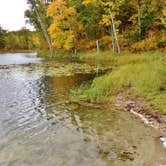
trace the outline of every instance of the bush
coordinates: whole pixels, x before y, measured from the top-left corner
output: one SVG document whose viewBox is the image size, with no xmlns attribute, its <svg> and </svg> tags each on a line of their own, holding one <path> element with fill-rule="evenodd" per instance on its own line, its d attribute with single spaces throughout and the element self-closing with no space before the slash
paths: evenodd
<svg viewBox="0 0 166 166">
<path fill-rule="evenodd" d="M 156 38 L 154 37 L 151 37 L 147 38 L 143 40 L 136 42 L 135 43 L 131 45 L 131 51 L 134 51 L 132 52 L 137 51 L 147 51 L 156 50 L 158 48 L 158 44 Z"/>
</svg>

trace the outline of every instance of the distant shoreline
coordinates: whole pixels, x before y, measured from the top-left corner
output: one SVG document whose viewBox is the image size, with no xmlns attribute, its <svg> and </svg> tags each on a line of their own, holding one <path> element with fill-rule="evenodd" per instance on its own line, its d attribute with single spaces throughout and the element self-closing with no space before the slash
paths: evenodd
<svg viewBox="0 0 166 166">
<path fill-rule="evenodd" d="M 5 53 L 28 53 L 37 52 L 39 50 L 21 50 L 17 49 L 19 50 L 0 50 L 0 54 Z"/>
</svg>

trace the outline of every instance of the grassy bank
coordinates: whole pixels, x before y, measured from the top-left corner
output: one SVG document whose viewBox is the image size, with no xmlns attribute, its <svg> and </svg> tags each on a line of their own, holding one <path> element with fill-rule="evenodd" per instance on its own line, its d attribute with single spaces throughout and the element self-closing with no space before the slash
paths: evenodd
<svg viewBox="0 0 166 166">
<path fill-rule="evenodd" d="M 74 58 L 72 57 L 78 58 L 79 55 L 75 55 L 71 52 L 64 52 L 66 51 L 62 52 L 53 52 L 52 56 L 49 50 L 39 50 L 38 52 L 38 56 L 43 58 L 52 59 L 69 59 Z"/>
<path fill-rule="evenodd" d="M 117 94 L 117 93 L 121 91 L 135 95 L 139 95 L 139 96 L 144 98 L 153 108 L 158 109 L 162 113 L 166 113 L 166 54 L 159 52 L 152 52 L 137 54 L 127 54 L 127 53 L 119 55 L 112 55 L 107 52 L 98 56 L 90 55 L 86 54 L 86 59 L 99 59 L 101 62 L 102 58 L 110 61 L 110 65 L 113 67 L 113 71 L 104 75 L 100 77 L 95 78 L 91 84 L 82 85 L 72 90 L 71 91 L 71 96 L 73 99 L 79 96 L 80 100 L 101 101 L 112 101 Z"/>
</svg>

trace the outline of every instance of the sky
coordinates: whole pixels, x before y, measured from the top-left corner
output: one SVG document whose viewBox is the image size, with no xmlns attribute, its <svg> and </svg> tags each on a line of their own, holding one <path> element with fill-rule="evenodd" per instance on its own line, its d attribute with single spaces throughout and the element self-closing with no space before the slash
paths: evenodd
<svg viewBox="0 0 166 166">
<path fill-rule="evenodd" d="M 32 29 L 31 25 L 25 24 L 24 12 L 28 7 L 26 0 L 0 0 L 0 25 L 2 28 L 10 31 L 15 30 L 20 30 L 21 28 L 26 26 L 27 28 Z"/>
</svg>

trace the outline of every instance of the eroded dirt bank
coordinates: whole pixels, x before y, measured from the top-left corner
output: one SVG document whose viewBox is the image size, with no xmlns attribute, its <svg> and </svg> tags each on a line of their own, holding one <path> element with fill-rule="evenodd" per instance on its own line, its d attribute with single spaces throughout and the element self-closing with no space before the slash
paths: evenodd
<svg viewBox="0 0 166 166">
<path fill-rule="evenodd" d="M 141 119 L 144 123 L 160 131 L 162 137 L 166 137 L 166 115 L 162 115 L 157 112 L 157 110 L 154 110 L 149 107 L 147 103 L 138 97 L 136 96 L 131 97 L 127 96 L 123 93 L 122 92 L 118 94 L 115 101 L 115 106 L 119 109 L 121 109 L 130 112 Z"/>
</svg>

